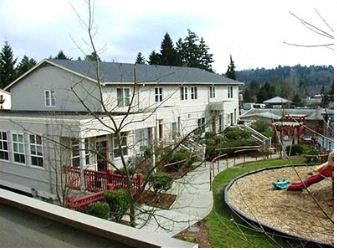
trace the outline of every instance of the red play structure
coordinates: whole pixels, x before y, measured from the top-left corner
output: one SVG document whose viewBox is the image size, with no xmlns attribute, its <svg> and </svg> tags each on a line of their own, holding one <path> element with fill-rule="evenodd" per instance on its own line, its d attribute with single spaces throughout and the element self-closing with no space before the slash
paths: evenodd
<svg viewBox="0 0 337 250">
<path fill-rule="evenodd" d="M 328 162 L 324 163 L 317 168 L 316 172 L 318 172 L 318 173 L 307 178 L 301 181 L 294 182 L 286 189 L 289 191 L 301 191 L 303 188 L 308 187 L 313 184 L 319 182 L 328 177 L 334 178 L 333 177 L 333 168 L 334 164 L 333 157 L 333 153 L 332 151 L 329 155 Z"/>
</svg>

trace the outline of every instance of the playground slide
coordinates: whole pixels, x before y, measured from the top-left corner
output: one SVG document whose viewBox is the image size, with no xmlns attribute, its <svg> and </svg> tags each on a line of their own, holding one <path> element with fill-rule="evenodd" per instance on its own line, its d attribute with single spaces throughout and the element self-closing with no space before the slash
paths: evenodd
<svg viewBox="0 0 337 250">
<path fill-rule="evenodd" d="M 317 168 L 317 171 L 318 173 L 307 178 L 301 181 L 294 182 L 288 186 L 287 191 L 299 191 L 306 187 L 308 187 L 313 184 L 319 182 L 328 177 L 332 177 L 333 179 L 333 162 L 331 165 L 331 162 L 327 161 L 329 162 L 324 163 Z"/>
</svg>

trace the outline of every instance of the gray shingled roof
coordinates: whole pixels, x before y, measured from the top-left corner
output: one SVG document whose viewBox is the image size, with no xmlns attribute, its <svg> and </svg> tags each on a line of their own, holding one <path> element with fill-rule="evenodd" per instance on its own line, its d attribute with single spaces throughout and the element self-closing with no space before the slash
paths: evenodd
<svg viewBox="0 0 337 250">
<path fill-rule="evenodd" d="M 292 102 L 284 98 L 282 98 L 278 96 L 276 97 L 274 97 L 270 99 L 264 101 L 263 103 L 266 104 L 279 104 L 286 103 L 290 103 Z"/>
<path fill-rule="evenodd" d="M 261 115 L 263 118 L 267 111 L 268 112 L 274 115 L 281 117 L 284 115 L 305 115 L 305 119 L 308 120 L 323 120 L 323 118 L 322 113 L 326 112 L 326 110 L 322 108 L 323 109 L 251 109 L 241 116 L 242 118 L 249 117 L 256 115 L 257 116 Z M 333 110 L 329 110 L 330 113 L 333 113 Z"/>
<path fill-rule="evenodd" d="M 136 82 L 141 83 L 151 82 L 160 83 L 162 82 L 167 83 L 220 83 L 233 84 L 242 84 L 241 82 L 235 81 L 224 76 L 196 68 L 169 66 L 153 65 L 137 64 L 119 63 L 107 62 L 100 62 L 100 73 L 101 81 L 105 83 L 113 83 L 134 82 L 134 70 L 136 73 Z M 48 61 L 57 64 L 70 70 L 89 77 L 96 80 L 95 67 L 94 62 L 49 59 Z"/>
</svg>

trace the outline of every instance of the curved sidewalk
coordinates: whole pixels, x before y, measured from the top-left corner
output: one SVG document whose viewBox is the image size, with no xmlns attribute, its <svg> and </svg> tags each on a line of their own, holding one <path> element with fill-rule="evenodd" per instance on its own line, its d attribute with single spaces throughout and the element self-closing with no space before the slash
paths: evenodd
<svg viewBox="0 0 337 250">
<path fill-rule="evenodd" d="M 173 187 L 167 192 L 177 195 L 176 200 L 170 209 L 155 209 L 156 219 L 151 218 L 143 228 L 148 231 L 155 232 L 162 232 L 173 236 L 204 218 L 209 214 L 213 206 L 213 194 L 210 190 L 210 183 L 209 176 L 210 162 L 206 162 L 194 170 L 190 172 L 182 178 L 174 182 Z M 227 167 L 225 160 L 221 160 L 219 166 L 219 170 L 220 172 Z M 249 157 L 245 156 L 245 162 L 257 161 L 255 157 Z M 235 166 L 244 162 L 244 158 L 242 157 L 235 160 Z M 234 167 L 234 158 L 230 158 L 228 161 L 228 167 Z M 144 223 L 145 218 L 137 220 L 138 224 Z M 280 154 L 276 154 L 271 156 L 276 159 Z M 215 175 L 218 173 L 216 168 Z M 259 160 L 264 158 L 258 157 Z"/>
</svg>

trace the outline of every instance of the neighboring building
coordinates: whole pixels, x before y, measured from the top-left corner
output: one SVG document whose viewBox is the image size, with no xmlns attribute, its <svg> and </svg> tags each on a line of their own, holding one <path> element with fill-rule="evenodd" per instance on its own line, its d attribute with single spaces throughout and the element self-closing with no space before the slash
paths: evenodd
<svg viewBox="0 0 337 250">
<path fill-rule="evenodd" d="M 291 103 L 291 101 L 284 98 L 278 97 L 278 96 L 267 100 L 263 102 L 266 106 L 266 108 L 280 108 L 289 107 L 289 106 Z"/>
<path fill-rule="evenodd" d="M 263 120 L 267 122 L 271 125 L 274 124 L 285 125 L 287 124 L 280 121 L 293 122 L 296 127 L 298 122 L 303 123 L 304 127 L 303 134 L 303 140 L 310 138 L 317 138 L 321 146 L 329 150 L 333 150 L 333 122 L 334 110 L 328 110 L 320 108 L 316 109 L 282 109 L 276 108 L 278 109 L 252 109 L 248 111 L 239 118 L 240 122 L 250 124 L 258 120 Z M 288 133 L 285 138 L 291 143 L 290 138 Z"/>
<path fill-rule="evenodd" d="M 37 191 L 40 196 L 55 197 L 59 170 L 62 165 L 69 165 L 101 171 L 105 171 L 112 167 L 107 163 L 107 159 L 117 166 L 121 166 L 120 155 L 124 154 L 128 158 L 141 154 L 148 145 L 154 142 L 171 142 L 177 136 L 182 136 L 201 126 L 206 125 L 206 131 L 220 132 L 227 126 L 236 124 L 239 113 L 239 87 L 241 83 L 207 71 L 195 68 L 135 64 L 111 63 L 100 63 L 100 84 L 98 84 L 95 74 L 96 68 L 94 62 L 63 60 L 44 60 L 8 86 L 5 90 L 10 90 L 12 95 L 12 111 L 0 111 L 0 184 L 27 192 Z M 128 124 L 122 129 L 121 150 L 117 147 L 117 140 L 112 133 L 113 122 L 120 123 L 125 118 L 124 114 L 129 111 L 130 115 L 124 120 Z"/>
<path fill-rule="evenodd" d="M 1 89 L 0 90 L 0 110 L 3 109 L 11 109 L 11 94 L 8 92 Z"/>
</svg>

